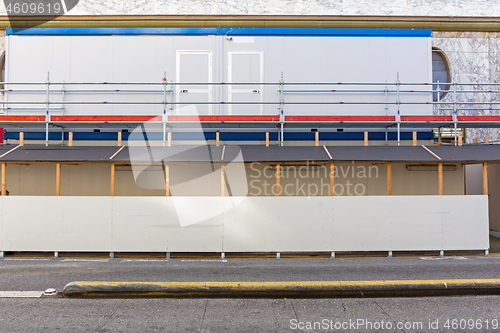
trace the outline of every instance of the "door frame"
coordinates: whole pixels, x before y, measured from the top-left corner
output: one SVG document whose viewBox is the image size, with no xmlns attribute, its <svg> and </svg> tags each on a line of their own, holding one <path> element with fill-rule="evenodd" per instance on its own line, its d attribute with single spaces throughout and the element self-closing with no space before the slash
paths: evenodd
<svg viewBox="0 0 500 333">
<path fill-rule="evenodd" d="M 180 78 L 181 74 L 180 71 L 181 59 L 181 55 L 186 54 L 204 54 L 208 55 L 207 59 L 208 75 L 208 79 L 207 83 L 213 83 L 213 71 L 212 50 L 176 50 L 176 82 L 181 83 Z M 208 85 L 206 90 L 196 89 L 195 92 L 198 93 L 208 93 L 208 101 L 211 102 L 213 101 L 213 85 Z M 180 91 L 183 87 L 179 84 L 177 85 L 177 89 L 173 88 L 176 102 L 180 102 Z M 208 103 L 208 114 L 212 116 L 213 105 Z M 184 106 L 181 104 L 177 104 L 175 110 L 176 108 L 176 114 L 179 114 L 179 110 Z"/>
<path fill-rule="evenodd" d="M 232 60 L 233 55 L 260 55 L 260 78 L 259 82 L 262 83 L 264 75 L 264 59 L 262 51 L 228 51 L 228 82 L 233 82 L 232 79 L 233 72 L 232 71 Z M 233 88 L 233 85 L 228 85 L 228 101 L 232 103 L 232 98 L 233 90 L 238 90 Z M 264 93 L 263 87 L 264 87 L 261 83 L 259 86 L 259 94 L 260 102 L 263 102 L 263 97 Z M 230 116 L 232 113 L 232 104 L 229 104 L 228 113 Z M 264 105 L 260 104 L 260 114 L 263 115 L 263 106 Z"/>
</svg>

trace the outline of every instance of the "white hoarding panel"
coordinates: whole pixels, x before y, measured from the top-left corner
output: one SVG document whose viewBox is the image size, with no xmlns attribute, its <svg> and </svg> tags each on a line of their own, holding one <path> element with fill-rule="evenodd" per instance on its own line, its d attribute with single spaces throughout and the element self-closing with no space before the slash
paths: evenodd
<svg viewBox="0 0 500 333">
<path fill-rule="evenodd" d="M 111 251 L 111 244 L 112 232 L 111 228 L 112 214 L 112 204 L 111 197 L 44 197 L 40 196 L 22 197 L 9 196 L 1 198 L 3 202 L 2 219 L 10 222 L 2 226 L 3 251 Z"/>
<path fill-rule="evenodd" d="M 484 250 L 489 248 L 488 221 L 488 196 L 427 196 L 335 197 L 4 197 L 0 198 L 0 251 L 61 251 L 170 252 L 285 252 L 330 251 L 375 251 Z"/>
<path fill-rule="evenodd" d="M 333 199 L 329 197 L 306 198 L 302 197 L 273 198 L 259 197 L 247 197 L 238 205 L 224 213 L 224 252 L 264 252 L 305 251 L 329 251 L 334 247 L 333 240 Z M 225 201 L 228 205 L 231 198 L 225 198 Z"/>
</svg>

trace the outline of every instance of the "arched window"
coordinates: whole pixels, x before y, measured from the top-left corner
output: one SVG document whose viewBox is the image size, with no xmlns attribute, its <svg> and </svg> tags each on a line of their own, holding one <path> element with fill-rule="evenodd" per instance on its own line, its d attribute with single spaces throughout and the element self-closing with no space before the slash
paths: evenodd
<svg viewBox="0 0 500 333">
<path fill-rule="evenodd" d="M 438 81 L 441 83 L 449 83 L 451 80 L 451 76 L 449 64 L 446 56 L 442 50 L 436 48 L 432 48 L 432 79 L 433 83 L 437 83 Z M 449 85 L 443 84 L 438 84 L 441 91 L 439 98 L 442 99 L 447 93 L 450 87 Z M 437 101 L 438 97 L 437 92 L 433 92 L 433 100 Z M 433 90 L 437 90 L 438 86 L 437 84 L 433 86 Z"/>
<path fill-rule="evenodd" d="M 1 78 L 1 82 L 5 82 L 5 52 L 3 52 L 1 56 L 0 62 Z M 0 84 L 0 89 L 4 90 L 4 85 L 2 84 Z M 2 93 L 3 95 L 3 92 Z"/>
</svg>

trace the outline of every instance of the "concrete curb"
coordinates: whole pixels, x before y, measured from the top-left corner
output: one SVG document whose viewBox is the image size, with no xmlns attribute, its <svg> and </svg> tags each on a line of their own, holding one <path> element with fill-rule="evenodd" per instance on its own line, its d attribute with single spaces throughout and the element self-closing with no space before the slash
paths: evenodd
<svg viewBox="0 0 500 333">
<path fill-rule="evenodd" d="M 63 288 L 63 296 L 70 298 L 351 298 L 374 297 L 416 297 L 439 296 L 476 295 L 500 295 L 500 279 L 456 279 L 452 280 L 407 280 L 385 281 L 357 281 L 291 282 L 70 282 Z"/>
</svg>

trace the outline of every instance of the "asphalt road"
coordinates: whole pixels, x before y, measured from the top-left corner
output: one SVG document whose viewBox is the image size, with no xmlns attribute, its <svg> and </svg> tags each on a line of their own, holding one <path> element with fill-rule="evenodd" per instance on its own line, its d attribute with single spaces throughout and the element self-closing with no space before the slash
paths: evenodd
<svg viewBox="0 0 500 333">
<path fill-rule="evenodd" d="M 157 282 L 196 281 L 200 282 L 215 281 L 225 282 L 258 281 L 322 281 L 379 280 L 438 279 L 449 279 L 472 278 L 477 279 L 500 278 L 500 256 L 473 256 L 469 257 L 449 256 L 441 257 L 361 258 L 329 259 L 234 259 L 220 260 L 214 259 L 196 260 L 174 259 L 79 259 L 49 258 L 45 259 L 23 258 L 8 258 L 0 259 L 0 291 L 13 290 L 17 291 L 44 290 L 48 288 L 56 288 L 60 292 L 68 282 L 79 281 L 126 281 Z"/>
<path fill-rule="evenodd" d="M 484 296 L 486 297 L 350 299 L 277 299 L 273 300 L 255 299 L 102 299 L 83 300 L 79 299 L 48 298 L 28 299 L 0 299 L 0 332 L 217 332 L 344 332 L 348 331 L 357 332 L 369 331 L 388 332 L 496 332 L 500 331 L 498 320 L 500 320 L 500 296 Z M 318 322 L 315 330 L 306 328 L 314 328 L 314 322 Z"/>
<path fill-rule="evenodd" d="M 1 291 L 42 291 L 50 287 L 61 291 L 65 284 L 72 281 L 316 281 L 359 280 L 400 280 L 413 279 L 500 278 L 500 256 L 442 257 L 360 258 L 328 259 L 233 259 L 224 260 L 210 259 L 198 260 L 176 259 L 86 259 L 64 258 L 0 258 L 0 332 L 307 332 L 320 331 L 343 332 L 347 331 L 416 332 L 500 332 L 500 296 L 424 298 L 319 299 L 64 299 L 58 295 L 39 298 L 3 298 Z"/>
</svg>

